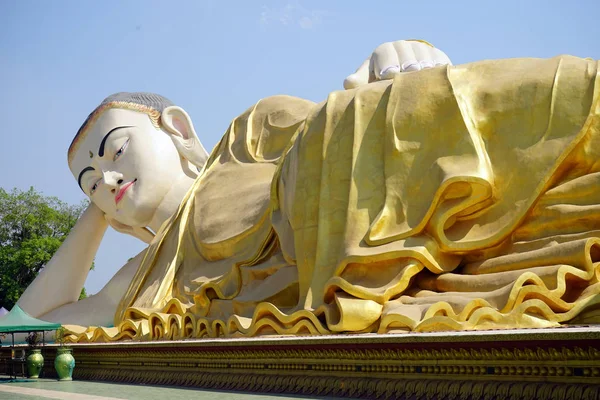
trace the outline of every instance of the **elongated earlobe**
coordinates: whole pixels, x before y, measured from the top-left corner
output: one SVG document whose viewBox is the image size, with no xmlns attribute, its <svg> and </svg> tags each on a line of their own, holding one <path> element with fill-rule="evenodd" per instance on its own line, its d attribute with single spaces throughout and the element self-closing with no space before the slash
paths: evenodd
<svg viewBox="0 0 600 400">
<path fill-rule="evenodd" d="M 161 122 L 164 127 L 171 135 L 171 137 L 180 155 L 201 170 L 208 158 L 208 154 L 198 138 L 189 115 L 181 108 L 177 106 L 170 106 L 163 110 L 161 117 Z"/>
</svg>

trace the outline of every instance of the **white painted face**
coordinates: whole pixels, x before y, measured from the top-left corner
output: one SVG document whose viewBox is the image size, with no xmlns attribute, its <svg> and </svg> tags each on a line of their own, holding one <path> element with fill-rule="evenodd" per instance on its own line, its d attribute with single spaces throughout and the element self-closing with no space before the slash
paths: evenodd
<svg viewBox="0 0 600 400">
<path fill-rule="evenodd" d="M 140 112 L 121 109 L 108 109 L 89 127 L 87 134 L 81 141 L 70 164 L 71 171 L 85 193 L 107 216 L 132 227 L 147 227 L 161 202 L 172 186 L 184 174 L 179 155 L 169 133 L 154 127 L 148 115 Z"/>
</svg>

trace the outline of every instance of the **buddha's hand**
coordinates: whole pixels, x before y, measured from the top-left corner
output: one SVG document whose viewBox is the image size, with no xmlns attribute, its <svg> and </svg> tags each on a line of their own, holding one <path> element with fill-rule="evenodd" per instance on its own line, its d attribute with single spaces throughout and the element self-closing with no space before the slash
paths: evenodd
<svg viewBox="0 0 600 400">
<path fill-rule="evenodd" d="M 385 43 L 377 47 L 370 57 L 365 60 L 355 73 L 348 76 L 344 81 L 344 89 L 352 89 L 368 83 L 381 80 L 392 79 L 396 75 L 404 72 L 417 71 L 442 65 L 451 65 L 452 63 L 446 54 L 440 50 L 427 43 L 415 40 L 402 40 L 398 41 Z"/>
<path fill-rule="evenodd" d="M 154 235 L 149 229 L 141 227 L 132 227 L 124 224 L 116 220 L 105 215 L 105 218 L 109 225 L 118 232 L 130 235 L 135 237 L 139 239 L 148 244 L 154 239 Z"/>
</svg>

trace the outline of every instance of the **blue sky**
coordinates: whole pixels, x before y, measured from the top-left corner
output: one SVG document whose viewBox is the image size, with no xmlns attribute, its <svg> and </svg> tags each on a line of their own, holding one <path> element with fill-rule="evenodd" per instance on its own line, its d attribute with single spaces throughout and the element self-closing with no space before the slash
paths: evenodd
<svg viewBox="0 0 600 400">
<path fill-rule="evenodd" d="M 421 1 L 417 2 L 325 1 L 122 1 L 61 1 L 1 0 L 0 8 L 0 187 L 27 189 L 31 187 L 71 203 L 79 203 L 84 197 L 67 168 L 66 151 L 75 133 L 87 115 L 105 96 L 118 91 L 150 91 L 164 95 L 188 111 L 206 148 L 213 149 L 232 119 L 261 98 L 277 94 L 287 94 L 320 101 L 331 91 L 341 89 L 343 80 L 380 44 L 386 41 L 413 38 L 428 40 L 447 53 L 455 65 L 485 59 L 521 57 L 549 57 L 564 54 L 600 59 L 600 1 Z M 96 270 L 91 273 L 85 285 L 90 293 L 96 293 L 127 259 L 142 250 L 142 244 L 109 229 L 96 260 Z"/>
</svg>

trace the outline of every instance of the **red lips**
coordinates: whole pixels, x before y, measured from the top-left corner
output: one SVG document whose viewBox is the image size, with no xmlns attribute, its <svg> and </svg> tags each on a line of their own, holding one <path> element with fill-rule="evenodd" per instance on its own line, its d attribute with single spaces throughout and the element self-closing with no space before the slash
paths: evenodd
<svg viewBox="0 0 600 400">
<path fill-rule="evenodd" d="M 134 180 L 128 183 L 121 187 L 121 188 L 118 192 L 115 197 L 115 203 L 118 204 L 123 197 L 127 189 L 133 185 L 137 180 L 138 179 L 134 179 Z"/>
</svg>

